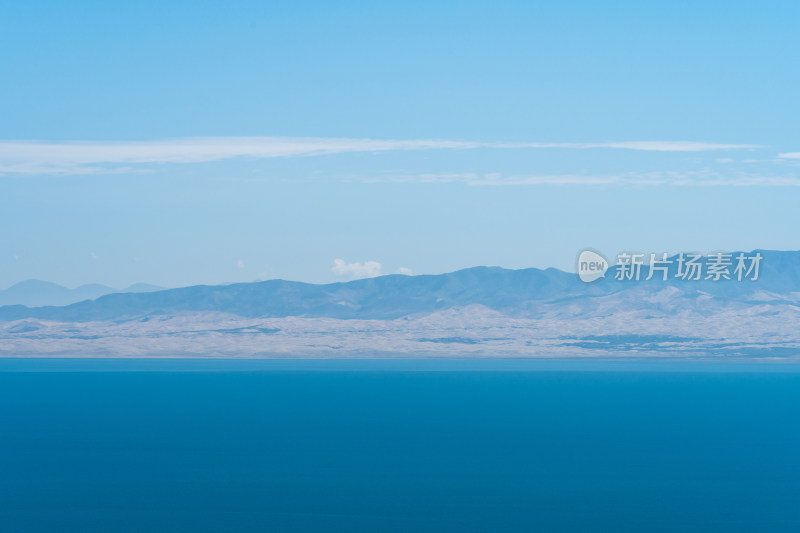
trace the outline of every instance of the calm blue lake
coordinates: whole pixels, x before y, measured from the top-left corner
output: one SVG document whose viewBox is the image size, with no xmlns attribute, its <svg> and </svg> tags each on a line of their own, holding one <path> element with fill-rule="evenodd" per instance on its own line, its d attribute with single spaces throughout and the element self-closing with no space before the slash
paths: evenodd
<svg viewBox="0 0 800 533">
<path fill-rule="evenodd" d="M 320 531 L 365 532 L 582 531 L 800 531 L 800 372 L 780 366 L 731 367 L 702 364 L 639 366 L 631 364 L 352 362 L 149 362 L 13 361 L 0 361 L 0 528 L 3 532 Z"/>
</svg>

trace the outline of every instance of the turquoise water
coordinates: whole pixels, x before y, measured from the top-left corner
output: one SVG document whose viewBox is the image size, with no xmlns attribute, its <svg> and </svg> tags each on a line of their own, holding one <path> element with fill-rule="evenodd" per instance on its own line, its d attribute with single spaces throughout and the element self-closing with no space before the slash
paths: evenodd
<svg viewBox="0 0 800 533">
<path fill-rule="evenodd" d="M 800 374 L 793 368 L 769 366 L 662 365 L 525 363 L 317 362 L 285 363 L 1 361 L 0 366 L 0 530 L 5 532 L 312 531 L 376 532 L 387 531 L 800 531 Z"/>
</svg>

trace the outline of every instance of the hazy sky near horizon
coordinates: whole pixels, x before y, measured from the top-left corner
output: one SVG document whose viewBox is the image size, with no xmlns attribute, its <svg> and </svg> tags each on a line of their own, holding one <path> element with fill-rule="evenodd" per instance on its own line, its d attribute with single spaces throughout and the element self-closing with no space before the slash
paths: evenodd
<svg viewBox="0 0 800 533">
<path fill-rule="evenodd" d="M 438 273 L 476 265 L 572 268 L 578 250 L 666 252 L 800 248 L 798 202 L 800 198 L 800 73 L 798 69 L 800 4 L 793 2 L 546 2 L 407 2 L 395 4 L 307 2 L 29 2 L 3 3 L 0 14 L 0 289 L 32 277 L 72 286 L 93 282 L 122 287 L 138 281 L 167 286 L 279 278 L 326 282 L 391 272 Z"/>
</svg>

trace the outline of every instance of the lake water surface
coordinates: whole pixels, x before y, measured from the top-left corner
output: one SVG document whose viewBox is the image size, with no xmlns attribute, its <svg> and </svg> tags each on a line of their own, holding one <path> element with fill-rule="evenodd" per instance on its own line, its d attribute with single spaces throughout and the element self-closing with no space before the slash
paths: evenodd
<svg viewBox="0 0 800 533">
<path fill-rule="evenodd" d="M 788 365 L 721 365 L 709 363 L 632 363 L 385 361 L 153 361 L 1 360 L 0 365 L 0 530 L 5 532 L 316 531 L 370 532 L 397 531 L 800 531 L 800 371 Z"/>
</svg>

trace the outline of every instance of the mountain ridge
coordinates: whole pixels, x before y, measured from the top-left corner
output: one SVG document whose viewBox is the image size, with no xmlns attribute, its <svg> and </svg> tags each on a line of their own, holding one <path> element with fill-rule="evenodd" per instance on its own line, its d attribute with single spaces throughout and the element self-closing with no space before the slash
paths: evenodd
<svg viewBox="0 0 800 533">
<path fill-rule="evenodd" d="M 785 294 L 800 291 L 800 252 L 755 250 L 749 254 L 763 253 L 764 261 L 759 281 L 688 281 L 677 279 L 641 281 L 614 281 L 615 267 L 611 267 L 605 279 L 589 284 L 580 282 L 577 275 L 552 268 L 509 269 L 487 266 L 472 267 L 448 273 L 411 276 L 396 274 L 329 284 L 314 284 L 296 281 L 274 280 L 224 285 L 201 285 L 143 293 L 114 293 L 64 306 L 28 307 L 20 305 L 0 307 L 0 320 L 11 321 L 26 318 L 77 322 L 132 319 L 152 315 L 165 315 L 189 312 L 221 312 L 246 317 L 321 317 L 347 319 L 390 319 L 476 304 L 510 315 L 531 315 L 544 305 L 574 304 L 591 307 L 590 299 L 617 293 L 634 302 L 652 297 L 667 286 L 678 288 L 681 297 L 702 301 L 702 294 L 712 295 L 721 304 L 749 299 L 759 292 Z"/>
<path fill-rule="evenodd" d="M 28 307 L 55 306 L 65 306 L 85 300 L 92 300 L 108 294 L 132 292 L 149 292 L 165 288 L 143 283 L 136 283 L 123 289 L 118 289 L 101 284 L 95 283 L 84 284 L 71 289 L 53 282 L 34 279 L 28 279 L 16 283 L 4 290 L 0 290 L 0 306 L 19 305 L 24 305 Z"/>
</svg>

